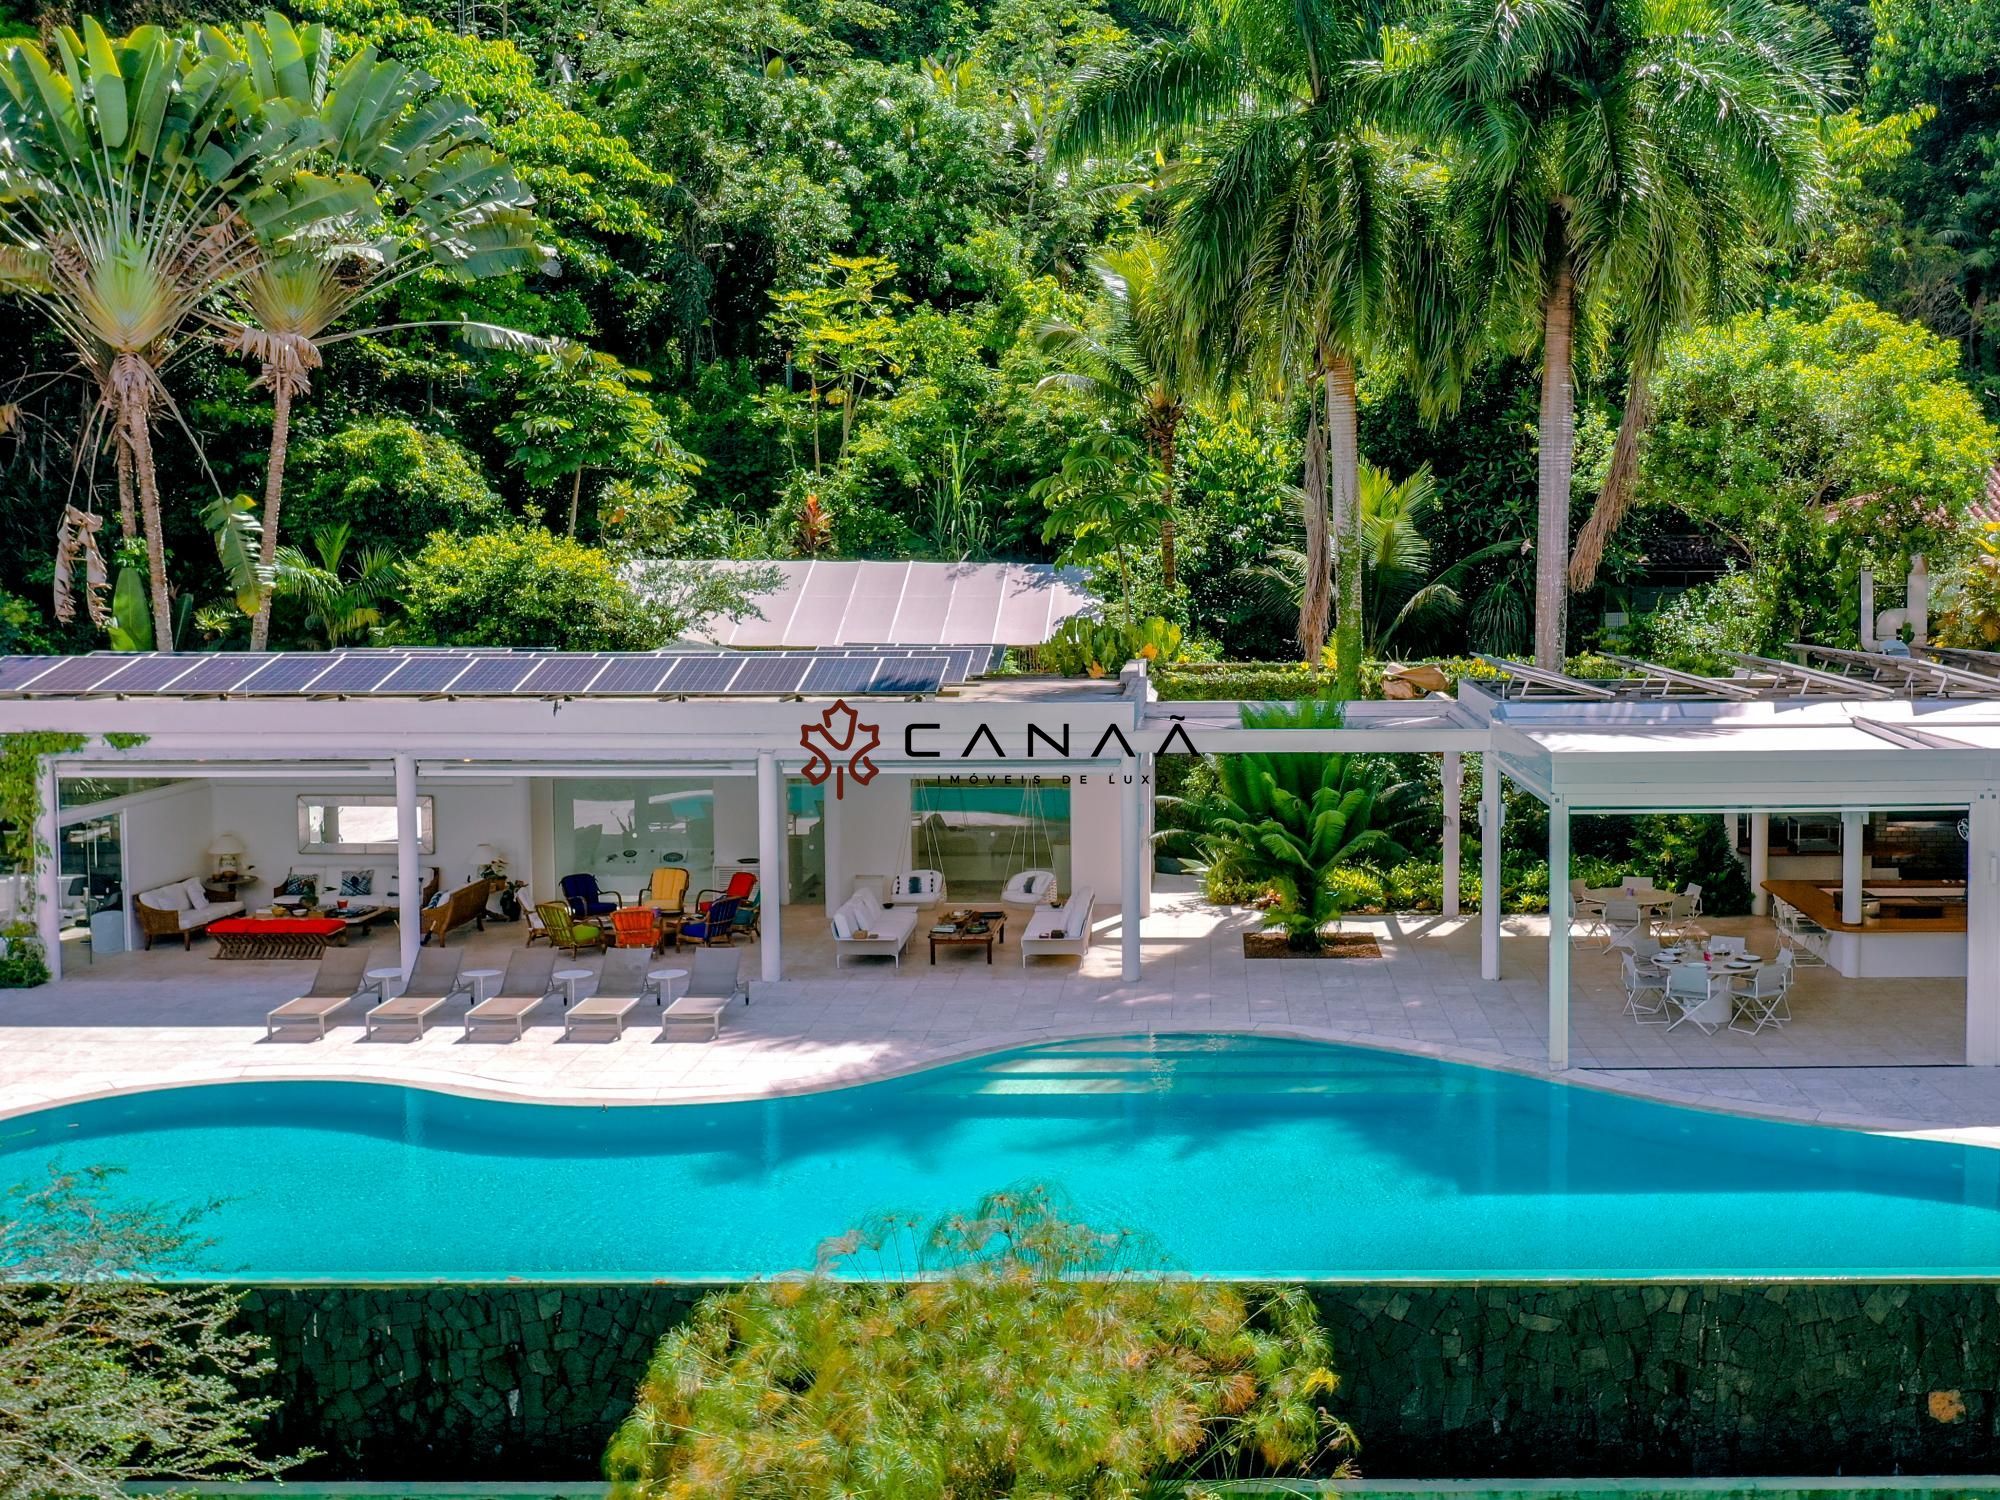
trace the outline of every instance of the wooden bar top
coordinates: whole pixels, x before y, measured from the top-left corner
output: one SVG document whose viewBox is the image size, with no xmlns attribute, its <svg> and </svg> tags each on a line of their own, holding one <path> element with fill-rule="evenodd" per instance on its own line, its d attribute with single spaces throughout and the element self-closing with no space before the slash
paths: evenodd
<svg viewBox="0 0 2000 1500">
<path fill-rule="evenodd" d="M 1918 917 L 1884 914 L 1854 925 L 1841 920 L 1840 885 L 1796 880 L 1766 880 L 1762 889 L 1791 905 L 1827 931 L 1879 933 L 1942 933 L 1967 931 L 1964 882 L 1872 879 L 1863 882 L 1864 901 L 1887 900 L 1893 905 L 1899 893 L 1908 892 L 1913 900 L 1924 894 L 1947 892 L 1941 915 Z"/>
</svg>

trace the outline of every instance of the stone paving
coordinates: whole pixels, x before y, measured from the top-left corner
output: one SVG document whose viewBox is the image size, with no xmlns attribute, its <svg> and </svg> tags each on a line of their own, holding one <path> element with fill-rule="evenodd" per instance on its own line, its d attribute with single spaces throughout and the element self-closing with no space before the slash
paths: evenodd
<svg viewBox="0 0 2000 1500">
<path fill-rule="evenodd" d="M 1100 910 L 1096 946 L 1085 959 L 1039 958 L 1024 970 L 1012 940 L 987 965 L 975 950 L 944 950 L 933 968 L 918 935 L 900 970 L 878 959 L 838 967 L 818 912 L 794 908 L 785 918 L 786 981 L 753 984 L 753 1004 L 732 1008 L 717 1042 L 663 1041 L 651 1006 L 621 1039 L 565 1040 L 555 999 L 524 1038 L 464 1040 L 454 1012 L 419 1040 L 364 1039 L 358 1006 L 322 1041 L 303 1031 L 266 1041 L 263 1014 L 309 978 L 310 964 L 213 960 L 213 944 L 105 957 L 38 991 L 0 992 L 0 1115 L 70 1099 L 183 1083 L 269 1078 L 362 1079 L 573 1103 L 689 1102 L 798 1092 L 865 1081 L 1013 1045 L 1091 1035 L 1179 1031 L 1259 1032 L 1358 1043 L 1547 1075 L 1546 918 L 1509 918 L 1500 982 L 1479 979 L 1477 920 L 1405 917 L 1349 920 L 1381 939 L 1382 960 L 1245 960 L 1239 937 L 1255 916 L 1209 909 L 1187 892 L 1162 892 L 1143 925 L 1144 973 L 1136 984 L 1119 980 L 1118 914 Z M 1926 1131 L 2000 1146 L 2000 1069 L 1963 1068 L 1963 984 L 1958 981 L 1847 981 L 1822 968 L 1801 972 L 1790 1026 L 1758 1036 L 1639 1026 L 1623 1016 L 1617 965 L 1592 941 L 1574 946 L 1571 1067 L 1564 1080 L 1733 1111 L 1880 1129 Z M 459 938 L 467 967 L 500 967 L 523 930 L 501 927 Z M 1776 941 L 1768 923 L 1722 919 L 1711 930 L 1744 932 L 1767 957 Z M 393 963 L 393 927 L 372 942 Z M 742 948 L 745 973 L 758 972 L 754 944 Z"/>
</svg>

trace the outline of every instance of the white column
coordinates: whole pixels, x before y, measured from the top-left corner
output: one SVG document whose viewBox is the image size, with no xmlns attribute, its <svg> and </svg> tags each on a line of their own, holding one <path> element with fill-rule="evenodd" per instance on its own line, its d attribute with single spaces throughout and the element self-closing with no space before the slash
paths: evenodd
<svg viewBox="0 0 2000 1500">
<path fill-rule="evenodd" d="M 1120 810 L 1121 876 L 1121 931 L 1122 951 L 1121 978 L 1128 982 L 1139 979 L 1141 966 L 1142 862 L 1144 854 L 1144 827 L 1136 758 L 1128 757 L 1121 762 Z"/>
<path fill-rule="evenodd" d="M 1549 1066 L 1554 1070 L 1567 1069 L 1569 1061 L 1570 966 L 1571 947 L 1567 920 L 1570 855 L 1570 817 L 1566 802 L 1558 797 L 1549 808 L 1549 867 L 1550 919 L 1548 960 L 1549 982 Z"/>
<path fill-rule="evenodd" d="M 1842 813 L 1842 922 L 1857 925 L 1863 921 L 1864 843 L 1867 815 L 1864 810 L 1845 809 Z"/>
<path fill-rule="evenodd" d="M 398 890 L 399 959 L 406 980 L 413 969 L 421 943 L 422 884 L 417 816 L 417 778 L 414 756 L 399 753 L 393 760 L 396 809 Z"/>
<path fill-rule="evenodd" d="M 780 773 L 775 752 L 760 750 L 757 761 L 758 842 L 762 904 L 760 920 L 760 976 L 769 983 L 782 977 L 781 937 L 783 896 L 784 779 Z"/>
<path fill-rule="evenodd" d="M 1442 857 L 1443 881 L 1442 914 L 1448 918 L 1460 915 L 1460 897 L 1462 797 L 1462 758 L 1460 752 L 1443 753 L 1441 769 L 1443 802 Z"/>
<path fill-rule="evenodd" d="M 1497 755 L 1490 747 L 1482 754 L 1481 835 L 1481 972 L 1483 979 L 1497 980 L 1501 977 L 1500 950 L 1501 922 L 1501 845 L 1503 819 L 1500 772 Z"/>
<path fill-rule="evenodd" d="M 1750 859 L 1749 876 L 1753 894 L 1752 904 L 1753 914 L 1761 917 L 1767 914 L 1769 907 L 1769 897 L 1763 886 L 1769 878 L 1769 812 L 1757 809 L 1750 814 Z"/>
<path fill-rule="evenodd" d="M 1967 957 L 1965 1062 L 1970 1066 L 2000 1066 L 2000 792 L 1988 787 L 1973 802 L 1970 808 L 1967 885 L 1968 952 Z"/>
<path fill-rule="evenodd" d="M 35 923 L 52 979 L 62 978 L 60 838 L 58 825 L 59 785 L 53 759 L 44 756 L 37 771 L 39 815 L 33 837 L 37 856 L 27 878 L 34 882 Z M 129 893 L 121 893 L 129 901 Z"/>
</svg>

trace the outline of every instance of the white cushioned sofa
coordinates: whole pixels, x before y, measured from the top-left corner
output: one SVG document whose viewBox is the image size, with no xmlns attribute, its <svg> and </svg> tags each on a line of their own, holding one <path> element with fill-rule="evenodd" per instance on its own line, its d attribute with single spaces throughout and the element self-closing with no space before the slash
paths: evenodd
<svg viewBox="0 0 2000 1500">
<path fill-rule="evenodd" d="M 900 957 L 921 919 L 921 910 L 916 906 L 885 907 L 873 891 L 865 888 L 858 891 L 837 909 L 831 919 L 836 947 L 836 967 L 846 956 L 888 956 L 900 967 Z"/>
<path fill-rule="evenodd" d="M 1039 905 L 1024 926 L 1019 943 L 1024 968 L 1031 957 L 1056 955 L 1082 957 L 1091 945 L 1094 892 L 1085 885 L 1073 890 L 1068 900 L 1060 906 Z"/>
<path fill-rule="evenodd" d="M 144 946 L 149 950 L 155 937 L 180 937 L 185 948 L 190 948 L 193 935 L 215 920 L 241 914 L 245 909 L 242 901 L 213 902 L 206 896 L 200 878 L 190 878 L 139 892 L 135 898 L 135 910 L 144 938 Z"/>
</svg>

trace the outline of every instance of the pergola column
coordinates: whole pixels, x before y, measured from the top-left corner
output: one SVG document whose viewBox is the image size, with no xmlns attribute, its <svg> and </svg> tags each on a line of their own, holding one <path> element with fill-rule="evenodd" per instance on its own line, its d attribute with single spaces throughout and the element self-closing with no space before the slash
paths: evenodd
<svg viewBox="0 0 2000 1500">
<path fill-rule="evenodd" d="M 62 978 L 63 960 L 61 945 L 62 915 L 59 817 L 59 782 L 53 760 L 44 756 L 37 772 L 39 812 L 33 838 L 40 856 L 25 876 L 34 883 L 35 923 L 52 980 Z"/>
<path fill-rule="evenodd" d="M 1865 809 L 1842 809 L 1841 869 L 1842 873 L 1841 918 L 1844 923 L 1858 926 L 1863 920 L 1864 845 L 1867 816 Z"/>
<path fill-rule="evenodd" d="M 393 759 L 397 846 L 399 960 L 406 983 L 413 970 L 421 943 L 422 883 L 420 871 L 420 833 L 417 820 L 418 811 L 416 761 L 411 754 L 396 754 Z"/>
<path fill-rule="evenodd" d="M 1973 1066 L 2000 1066 L 2000 791 L 1987 787 L 1971 803 L 1968 820 L 1967 917 L 1968 934 L 1965 1031 L 1965 1062 Z"/>
<path fill-rule="evenodd" d="M 1569 1063 L 1570 967 L 1571 945 L 1567 918 L 1570 859 L 1570 815 L 1566 801 L 1558 796 L 1549 805 L 1549 908 L 1550 912 L 1548 966 L 1549 988 L 1549 1022 L 1548 1059 L 1552 1070 L 1565 1070 Z"/>
<path fill-rule="evenodd" d="M 1503 820 L 1500 771 L 1496 753 L 1489 747 L 1481 756 L 1481 794 L 1480 815 L 1481 837 L 1481 976 L 1488 981 L 1501 978 L 1500 952 L 1501 918 L 1501 845 Z"/>
<path fill-rule="evenodd" d="M 1769 812 L 1757 809 L 1750 814 L 1750 859 L 1749 876 L 1752 889 L 1752 910 L 1754 915 L 1761 917 L 1768 913 L 1769 899 L 1763 885 L 1769 878 Z"/>
<path fill-rule="evenodd" d="M 1127 756 L 1121 763 L 1120 808 L 1121 882 L 1121 978 L 1129 983 L 1141 977 L 1141 924 L 1143 899 L 1142 860 L 1144 852 L 1144 827 L 1137 759 Z"/>
<path fill-rule="evenodd" d="M 1442 913 L 1447 919 L 1460 915 L 1461 828 L 1462 812 L 1462 755 L 1455 750 L 1443 753 L 1441 768 L 1443 801 L 1442 862 L 1443 876 Z"/>
<path fill-rule="evenodd" d="M 768 983 L 782 978 L 781 946 L 783 861 L 784 783 L 774 751 L 764 750 L 758 753 L 756 765 L 759 866 L 762 889 L 759 929 L 760 978 Z"/>
</svg>

